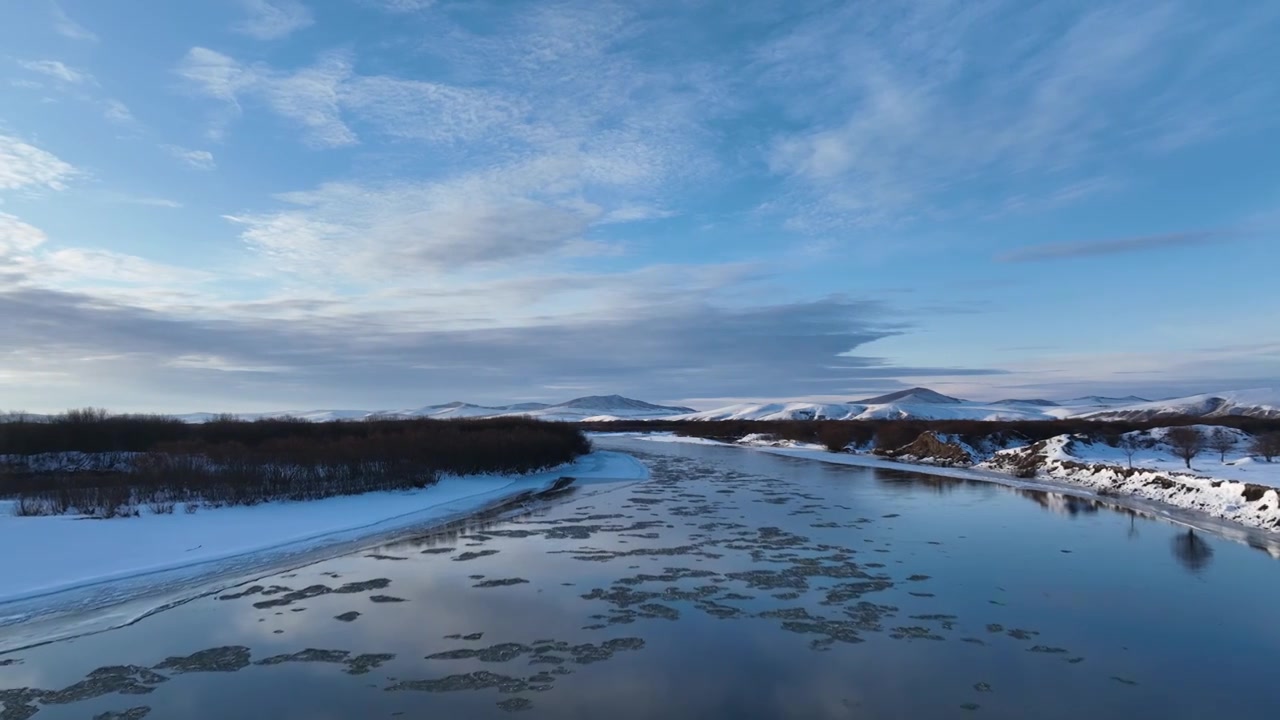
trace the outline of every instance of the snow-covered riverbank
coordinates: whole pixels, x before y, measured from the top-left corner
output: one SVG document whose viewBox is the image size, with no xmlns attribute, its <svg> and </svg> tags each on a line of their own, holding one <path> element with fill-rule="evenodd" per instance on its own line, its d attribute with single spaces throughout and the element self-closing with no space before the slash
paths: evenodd
<svg viewBox="0 0 1280 720">
<path fill-rule="evenodd" d="M 578 483 L 608 480 L 643 480 L 649 475 L 644 465 L 627 455 L 613 452 L 595 452 L 567 465 L 531 475 L 447 477 L 428 489 L 372 493 L 302 502 L 276 502 L 172 514 L 98 520 L 73 516 L 15 517 L 7 507 L 0 507 L 0 578 L 0 626 L 28 618 L 35 603 L 47 608 L 93 595 L 95 605 L 147 593 L 163 585 L 222 572 L 229 567 L 247 567 L 258 556 L 296 555 L 370 536 L 452 520 L 526 492 L 544 490 L 561 477 L 573 477 Z"/>
<path fill-rule="evenodd" d="M 734 444 L 664 433 L 642 434 L 634 433 L 627 436 L 654 442 L 679 442 L 749 448 L 770 453 L 853 466 L 897 470 L 1049 490 L 1074 492 L 1079 495 L 1123 500 L 1179 522 L 1193 522 L 1205 526 L 1230 535 L 1230 523 L 1280 536 L 1280 467 L 1280 463 L 1257 462 L 1250 458 L 1228 456 L 1227 464 L 1207 454 L 1194 464 L 1196 472 L 1178 471 L 1174 461 L 1159 457 L 1161 449 L 1158 445 L 1144 449 L 1134 456 L 1135 471 L 1128 471 L 1124 456 L 1102 444 L 1072 443 L 1056 438 L 1045 443 L 1049 451 L 1040 453 L 1037 472 L 1027 478 L 1015 473 L 1020 463 L 1006 461 L 1019 454 L 1037 453 L 1042 449 L 1032 446 L 999 452 L 990 460 L 966 467 L 896 461 L 870 454 L 829 452 L 820 445 L 786 441 L 775 442 L 760 436 L 749 436 Z"/>
</svg>

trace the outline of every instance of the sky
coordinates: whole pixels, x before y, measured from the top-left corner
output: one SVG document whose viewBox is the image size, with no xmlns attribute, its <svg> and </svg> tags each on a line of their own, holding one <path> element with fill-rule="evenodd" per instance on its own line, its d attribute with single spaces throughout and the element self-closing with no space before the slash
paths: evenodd
<svg viewBox="0 0 1280 720">
<path fill-rule="evenodd" d="M 1018 0 L 733 0 L 186 0 L 30 0 L 0 3 L 0 409 L 44 412 L 84 406 L 156 412 L 406 408 L 456 400 L 497 404 L 613 393 L 704 408 L 742 399 L 851 399 L 916 385 L 975 399 L 1135 393 L 1154 397 L 1280 385 L 1280 82 L 1280 3 L 1242 0 L 1229 11 L 1195 0 L 1029 3 Z"/>
</svg>

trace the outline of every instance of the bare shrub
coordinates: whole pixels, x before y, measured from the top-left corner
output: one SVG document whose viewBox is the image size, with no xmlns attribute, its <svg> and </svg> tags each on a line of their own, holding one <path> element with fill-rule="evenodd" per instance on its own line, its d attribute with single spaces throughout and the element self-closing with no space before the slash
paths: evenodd
<svg viewBox="0 0 1280 720">
<path fill-rule="evenodd" d="M 1133 469 L 1133 459 L 1137 452 L 1145 448 L 1146 444 L 1136 433 L 1128 433 L 1118 437 L 1115 444 L 1126 456 L 1129 468 Z"/>
<path fill-rule="evenodd" d="M 1255 455 L 1263 457 L 1268 462 L 1272 462 L 1276 456 L 1280 456 L 1280 431 L 1263 433 L 1254 437 L 1250 443 L 1250 452 Z"/>
<path fill-rule="evenodd" d="M 882 454 L 892 452 L 909 444 L 918 438 L 924 430 L 922 426 L 916 423 L 905 423 L 894 422 L 883 424 L 877 428 L 874 438 L 875 451 Z"/>
<path fill-rule="evenodd" d="M 13 515 L 20 517 L 29 517 L 51 515 L 57 514 L 50 505 L 44 498 L 34 497 L 19 497 L 12 507 Z"/>
<path fill-rule="evenodd" d="M 133 451 L 122 466 L 106 470 L 83 467 L 77 471 L 0 473 L 0 494 L 37 499 L 45 506 L 103 517 L 135 516 L 142 504 L 159 513 L 172 513 L 179 501 L 192 513 L 201 502 L 208 507 L 247 505 L 276 500 L 305 500 L 391 489 L 425 488 L 436 483 L 442 474 L 524 473 L 561 465 L 590 450 L 590 445 L 580 428 L 566 423 L 545 423 L 523 418 L 442 421 L 428 420 L 317 423 L 278 419 L 248 422 L 219 417 L 207 427 L 170 423 L 167 419 L 114 417 L 88 410 L 68 413 L 57 422 L 19 427 L 17 434 L 0 433 L 0 451 L 24 448 L 31 452 L 62 452 L 117 442 Z M 103 436 L 90 437 L 95 427 Z"/>
<path fill-rule="evenodd" d="M 1221 427 L 1216 427 L 1209 435 L 1207 439 L 1207 448 L 1220 453 L 1220 462 L 1225 462 L 1225 458 L 1226 454 L 1235 448 L 1237 444 L 1236 438 L 1228 429 Z"/>
<path fill-rule="evenodd" d="M 835 421 L 822 424 L 817 430 L 817 440 L 830 452 L 844 452 L 855 439 L 856 433 L 851 421 Z"/>
<path fill-rule="evenodd" d="M 1170 428 L 1166 435 L 1166 440 L 1170 445 L 1175 456 L 1184 460 L 1187 468 L 1191 469 L 1191 461 L 1203 451 L 1206 439 L 1203 433 L 1197 428 L 1190 426 Z"/>
</svg>

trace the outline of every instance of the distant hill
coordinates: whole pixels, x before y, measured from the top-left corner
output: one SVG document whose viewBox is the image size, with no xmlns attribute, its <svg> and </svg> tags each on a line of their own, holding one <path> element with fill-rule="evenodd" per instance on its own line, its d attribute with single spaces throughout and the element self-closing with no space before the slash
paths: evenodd
<svg viewBox="0 0 1280 720">
<path fill-rule="evenodd" d="M 1053 407 L 1060 406 L 1060 403 L 1043 399 L 1001 399 L 990 404 L 995 405 L 1020 406 Z"/>
<path fill-rule="evenodd" d="M 859 405 L 912 404 L 919 403 L 930 404 L 959 404 L 966 401 L 939 393 L 930 389 L 921 387 L 911 388 L 853 402 Z"/>
<path fill-rule="evenodd" d="M 1130 404 L 1153 402 L 1147 399 L 1132 395 L 1123 397 L 1110 397 L 1093 395 L 1070 399 L 1059 404 L 1071 406 L 1078 405 L 1132 405 Z"/>
<path fill-rule="evenodd" d="M 925 388 L 912 388 L 851 403 L 821 403 L 783 400 L 759 403 L 742 403 L 680 416 L 674 419 L 707 421 L 720 420 L 810 420 L 814 419 L 867 420 L 911 419 L 924 420 L 1046 420 L 1079 417 L 1101 420 L 1121 420 L 1138 421 L 1180 416 L 1211 418 L 1232 416 L 1266 418 L 1280 418 L 1280 393 L 1272 389 L 1263 389 L 1199 395 L 1151 402 L 1138 396 L 1119 397 L 1089 396 L 1058 402 L 1042 399 L 1007 399 L 991 402 L 968 401 L 944 395 Z"/>
<path fill-rule="evenodd" d="M 1108 420 L 1146 421 L 1178 416 L 1187 416 L 1203 418 L 1231 417 L 1280 418 L 1280 391 L 1272 388 L 1257 389 L 1198 395 L 1159 401 L 1147 401 L 1110 408 L 1085 414 L 1089 419 Z"/>
<path fill-rule="evenodd" d="M 1269 388 L 1203 394 L 1153 401 L 1135 396 L 1120 397 L 1088 396 L 1062 401 L 1010 398 L 992 402 L 967 401 L 924 388 L 912 388 L 855 402 L 830 403 L 795 400 L 742 403 L 701 411 L 681 406 L 660 405 L 618 395 L 585 396 L 555 404 L 532 402 L 488 406 L 458 401 L 409 409 L 372 411 L 360 410 L 321 410 L 234 414 L 241 419 L 292 417 L 314 421 L 413 418 L 443 419 L 524 416 L 552 421 L 675 420 L 702 421 L 731 420 L 881 420 L 904 419 L 933 420 L 1046 420 L 1066 418 L 1086 418 L 1103 421 L 1147 421 L 1179 416 L 1203 418 L 1234 417 L 1280 418 L 1280 390 Z M 174 416 L 188 422 L 205 422 L 219 416 L 208 412 Z M 46 421 L 52 416 L 24 414 L 29 420 Z M 14 422 L 19 416 L 0 414 L 0 422 Z"/>
<path fill-rule="evenodd" d="M 663 406 L 621 396 L 616 394 L 604 396 L 589 396 L 576 398 L 547 408 L 562 408 L 578 410 L 592 410 L 604 413 L 620 412 L 626 414 L 639 412 L 644 413 L 663 412 L 673 414 L 695 412 L 692 408 L 677 406 Z"/>
</svg>

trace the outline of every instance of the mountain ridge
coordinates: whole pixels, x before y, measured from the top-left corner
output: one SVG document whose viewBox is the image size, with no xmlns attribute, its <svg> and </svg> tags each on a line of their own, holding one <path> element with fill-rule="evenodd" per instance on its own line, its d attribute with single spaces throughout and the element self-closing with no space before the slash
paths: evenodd
<svg viewBox="0 0 1280 720">
<path fill-rule="evenodd" d="M 967 401 L 946 395 L 924 387 L 914 387 L 905 390 L 897 391 L 866 399 L 853 401 L 852 404 L 867 405 L 881 405 L 895 403 L 957 404 Z"/>
<path fill-rule="evenodd" d="M 971 401 L 947 396 L 927 388 L 912 388 L 855 402 L 835 403 L 794 400 L 740 403 L 704 410 L 672 405 L 660 405 L 615 394 L 583 396 L 555 404 L 530 402 L 501 405 L 481 405 L 458 401 L 398 410 L 321 410 L 234 414 L 246 420 L 292 417 L 317 422 L 340 420 L 432 418 L 446 419 L 520 416 L 567 422 L 629 420 L 696 421 L 739 420 L 885 420 L 904 419 L 927 420 L 1044 420 L 1080 418 L 1102 421 L 1144 421 L 1175 417 L 1250 417 L 1268 419 L 1280 419 L 1280 389 L 1265 388 L 1202 394 L 1152 401 L 1134 396 L 1116 398 L 1094 395 L 1063 401 L 1010 398 L 991 402 Z M 187 422 L 208 422 L 222 415 L 206 412 L 171 415 Z M 27 413 L 21 417 L 44 422 L 52 416 Z M 0 414 L 0 421 L 14 421 L 20 416 Z"/>
</svg>

